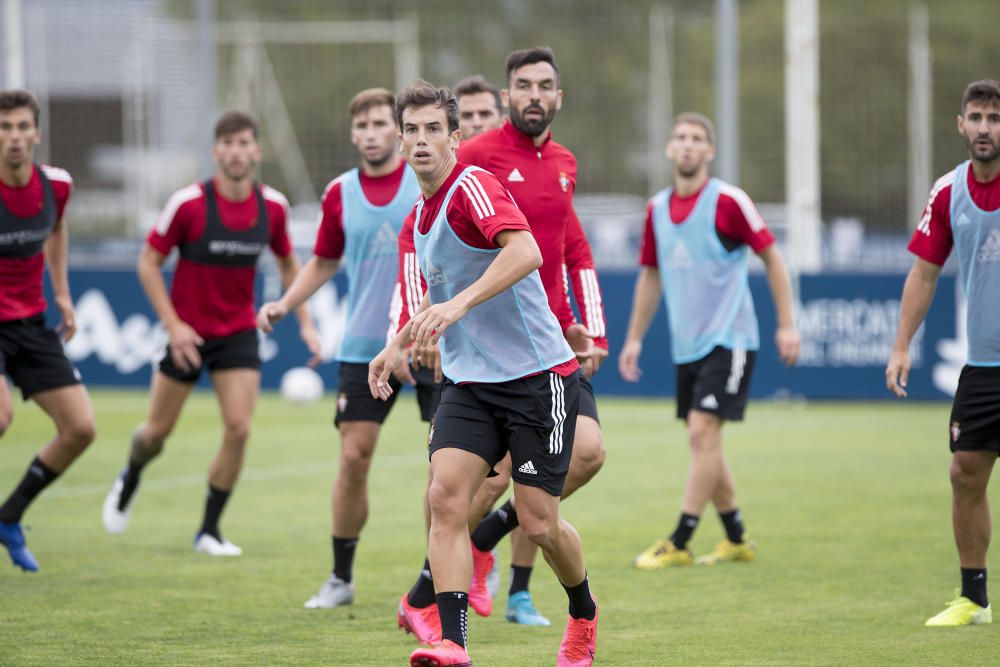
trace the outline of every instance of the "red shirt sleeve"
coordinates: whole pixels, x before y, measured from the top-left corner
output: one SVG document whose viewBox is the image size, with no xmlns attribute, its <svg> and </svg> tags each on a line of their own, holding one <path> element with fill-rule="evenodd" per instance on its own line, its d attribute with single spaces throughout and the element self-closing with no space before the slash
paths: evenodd
<svg viewBox="0 0 1000 667">
<path fill-rule="evenodd" d="M 719 232 L 730 238 L 740 241 L 749 246 L 754 252 L 758 253 L 774 243 L 774 238 L 756 207 L 746 193 L 739 188 L 726 184 L 721 187 L 716 212 L 716 226 Z"/>
<path fill-rule="evenodd" d="M 606 326 L 603 301 L 590 246 L 575 210 L 571 209 L 567 220 L 565 246 L 565 255 L 566 267 L 570 282 L 585 325 L 594 337 L 595 344 L 607 350 Z"/>
<path fill-rule="evenodd" d="M 448 207 L 448 218 L 453 229 L 462 241 L 474 247 L 496 247 L 495 237 L 502 231 L 515 230 L 530 231 L 530 227 L 524 215 L 516 205 L 508 191 L 494 175 L 485 171 L 473 171 L 461 177 L 459 185 Z"/>
<path fill-rule="evenodd" d="M 342 217 L 343 208 L 341 193 L 341 186 L 339 179 L 331 182 L 327 187 L 322 198 L 318 232 L 314 249 L 314 254 L 325 259 L 338 260 L 343 256 L 345 244 L 345 236 Z"/>
<path fill-rule="evenodd" d="M 185 241 L 195 216 L 197 215 L 196 210 L 200 208 L 197 204 L 199 199 L 203 198 L 203 190 L 199 184 L 194 184 L 176 192 L 172 195 L 156 220 L 146 242 L 157 251 L 164 255 L 169 255 L 172 249 Z"/>
<path fill-rule="evenodd" d="M 652 198 L 647 204 L 642 243 L 640 248 L 639 261 L 640 266 L 644 266 L 652 268 L 658 268 L 658 261 L 655 236 L 653 224 L 653 214 L 654 204 Z"/>
<path fill-rule="evenodd" d="M 263 190 L 268 212 L 270 238 L 270 248 L 275 256 L 283 258 L 289 256 L 293 250 L 288 234 L 288 224 L 290 217 L 290 207 L 287 198 L 281 193 L 265 185 Z"/>
<path fill-rule="evenodd" d="M 918 257 L 939 266 L 944 266 L 953 246 L 953 239 L 950 220 L 950 202 L 953 179 L 952 173 L 936 181 L 921 218 L 908 246 L 908 250 Z"/>
<path fill-rule="evenodd" d="M 413 238 L 415 219 L 415 209 L 405 218 L 398 240 L 399 262 L 397 282 L 390 311 L 390 325 L 388 338 L 395 336 L 409 321 L 418 307 L 426 290 L 426 284 L 419 269 Z"/>
</svg>

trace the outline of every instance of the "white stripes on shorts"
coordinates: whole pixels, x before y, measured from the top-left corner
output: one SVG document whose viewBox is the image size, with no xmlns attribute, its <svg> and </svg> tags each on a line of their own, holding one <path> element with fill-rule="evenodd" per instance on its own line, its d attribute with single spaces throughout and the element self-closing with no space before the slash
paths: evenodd
<svg viewBox="0 0 1000 667">
<path fill-rule="evenodd" d="M 554 424 L 550 433 L 549 446 L 549 454 L 560 454 L 563 448 L 563 442 L 564 424 L 566 417 L 566 413 L 563 377 L 558 374 L 553 372 L 549 372 L 550 388 L 552 393 L 551 414 Z"/>
<path fill-rule="evenodd" d="M 730 373 L 727 379 L 725 390 L 727 394 L 736 395 L 739 391 L 741 382 L 744 375 L 747 355 L 745 349 L 731 349 L 731 366 Z"/>
</svg>

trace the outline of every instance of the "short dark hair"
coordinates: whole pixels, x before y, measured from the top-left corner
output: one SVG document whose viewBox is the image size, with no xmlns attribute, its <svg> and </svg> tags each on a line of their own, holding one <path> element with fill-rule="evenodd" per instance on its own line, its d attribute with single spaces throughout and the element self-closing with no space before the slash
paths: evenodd
<svg viewBox="0 0 1000 667">
<path fill-rule="evenodd" d="M 395 119 L 396 113 L 395 94 L 391 91 L 385 88 L 371 88 L 360 91 L 352 98 L 348 106 L 348 110 L 351 118 L 365 112 L 374 107 L 385 105 L 389 107 Z"/>
<path fill-rule="evenodd" d="M 968 102 L 991 102 L 1000 105 L 1000 81 L 989 79 L 985 79 L 970 83 L 962 94 L 960 114 L 964 115 Z"/>
<path fill-rule="evenodd" d="M 39 124 L 40 114 L 40 107 L 36 97 L 32 92 L 22 89 L 10 89 L 8 90 L 0 90 L 0 112 L 8 112 L 20 108 L 26 108 L 30 109 L 33 115 L 36 128 Z"/>
<path fill-rule="evenodd" d="M 716 146 L 716 138 L 714 125 L 708 117 L 700 113 L 691 111 L 679 113 L 675 118 L 674 123 L 674 128 L 681 123 L 698 125 L 705 130 L 708 143 L 712 146 Z"/>
<path fill-rule="evenodd" d="M 259 133 L 259 128 L 257 123 L 249 114 L 239 111 L 227 111 L 220 116 L 215 125 L 214 132 L 214 136 L 216 140 L 228 135 L 248 129 L 252 130 L 254 140 L 258 139 Z"/>
<path fill-rule="evenodd" d="M 459 127 L 458 106 L 456 97 L 448 87 L 437 87 L 422 79 L 410 83 L 397 97 L 396 101 L 397 117 L 397 123 L 401 129 L 403 125 L 403 114 L 406 109 L 412 107 L 434 106 L 445 111 L 447 119 L 449 133 L 455 132 Z"/>
<path fill-rule="evenodd" d="M 503 110 L 503 104 L 501 95 L 499 90 L 481 75 L 477 74 L 468 77 L 462 80 L 455 86 L 454 91 L 456 98 L 460 98 L 464 96 L 485 93 L 491 94 L 494 98 L 498 113 L 502 114 Z"/>
<path fill-rule="evenodd" d="M 507 56 L 505 68 L 505 82 L 509 85 L 511 74 L 518 69 L 524 66 L 541 62 L 549 63 L 555 72 L 557 83 L 559 79 L 559 68 L 555 61 L 554 54 L 551 48 L 538 46 L 514 51 Z"/>
</svg>

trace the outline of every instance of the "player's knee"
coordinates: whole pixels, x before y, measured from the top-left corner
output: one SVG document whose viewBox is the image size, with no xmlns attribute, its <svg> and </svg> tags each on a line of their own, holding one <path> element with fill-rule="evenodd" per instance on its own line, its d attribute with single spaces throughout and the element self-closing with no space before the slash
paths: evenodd
<svg viewBox="0 0 1000 667">
<path fill-rule="evenodd" d="M 13 415 L 12 411 L 3 410 L 5 411 L 0 411 L 0 438 L 6 432 L 12 423 Z"/>
<path fill-rule="evenodd" d="M 431 512 L 432 520 L 432 530 L 436 527 L 463 525 L 467 523 L 468 507 L 458 490 L 446 482 L 435 478 L 428 489 L 427 497 Z"/>
<path fill-rule="evenodd" d="M 60 435 L 63 442 L 73 450 L 78 453 L 84 450 L 92 443 L 96 436 L 96 426 L 93 418 L 87 418 L 71 423 L 62 429 Z"/>
<path fill-rule="evenodd" d="M 373 449 L 365 447 L 361 447 L 354 444 L 344 443 L 341 449 L 340 458 L 340 473 L 354 479 L 365 477 L 370 466 L 373 456 Z"/>
<path fill-rule="evenodd" d="M 510 479 L 510 472 L 508 469 L 505 474 L 502 472 L 495 477 L 489 478 L 483 483 L 482 488 L 486 502 L 485 504 L 489 507 L 496 503 L 499 499 L 506 491 L 508 487 Z"/>
<path fill-rule="evenodd" d="M 250 432 L 250 424 L 249 420 L 242 420 L 238 421 L 227 422 L 224 427 L 226 443 L 235 444 L 241 446 L 245 444 L 249 438 Z"/>
<path fill-rule="evenodd" d="M 955 492 L 965 495 L 972 495 L 985 493 L 986 487 L 989 479 L 989 475 L 984 475 L 970 462 L 956 456 L 953 460 L 950 469 L 950 478 L 952 486 Z"/>
<path fill-rule="evenodd" d="M 706 452 L 718 449 L 721 443 L 718 434 L 718 429 L 714 424 L 697 421 L 689 422 L 688 433 L 689 443 L 693 451 L 698 452 Z"/>
<path fill-rule="evenodd" d="M 526 537 L 537 546 L 544 550 L 548 550 L 554 542 L 555 532 L 558 528 L 558 517 L 530 515 L 526 517 L 527 521 L 521 517 L 519 513 L 519 525 Z"/>
<path fill-rule="evenodd" d="M 577 470 L 579 476 L 586 479 L 592 478 L 603 467 L 606 456 L 603 439 L 598 432 L 597 437 L 589 437 L 580 441 L 579 447 L 574 443 L 573 457 L 572 464 Z"/>
</svg>

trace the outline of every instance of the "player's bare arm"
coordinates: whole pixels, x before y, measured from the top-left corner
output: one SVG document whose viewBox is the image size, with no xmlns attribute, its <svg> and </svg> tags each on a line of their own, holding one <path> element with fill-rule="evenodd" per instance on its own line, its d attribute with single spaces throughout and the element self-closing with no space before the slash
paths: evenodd
<svg viewBox="0 0 1000 667">
<path fill-rule="evenodd" d="M 286 316 L 288 312 L 297 309 L 323 285 L 336 274 L 339 264 L 339 260 L 328 259 L 314 255 L 297 273 L 283 296 L 279 300 L 263 304 L 258 312 L 257 321 L 258 328 L 267 333 L 272 332 L 274 324 Z"/>
<path fill-rule="evenodd" d="M 194 329 L 178 316 L 167 291 L 161 270 L 168 257 L 146 243 L 140 252 L 137 268 L 139 280 L 155 312 L 167 331 L 172 359 L 177 366 L 185 370 L 189 370 L 202 364 L 197 347 L 205 342 Z"/>
<path fill-rule="evenodd" d="M 658 269 L 647 266 L 641 266 L 634 290 L 632 309 L 625 342 L 619 356 L 619 372 L 627 382 L 638 382 L 642 373 L 638 363 L 642 348 L 642 341 L 658 309 L 662 289 Z"/>
<path fill-rule="evenodd" d="M 388 381 L 389 376 L 397 366 L 411 340 L 414 320 L 410 319 L 399 331 L 381 352 L 370 362 L 368 378 L 369 387 L 373 397 L 385 401 L 392 395 L 393 391 Z M 427 310 L 430 302 L 429 297 L 426 293 L 422 299 L 416 314 L 421 314 Z"/>
<path fill-rule="evenodd" d="M 314 367 L 322 361 L 321 346 L 319 336 L 306 304 L 302 303 L 294 310 L 299 325 L 300 335 L 311 355 L 307 363 L 308 367 Z M 290 252 L 287 256 L 276 258 L 282 285 L 285 290 L 289 290 L 301 268 L 300 263 L 294 252 Z"/>
<path fill-rule="evenodd" d="M 44 253 L 54 294 L 55 303 L 60 313 L 61 321 L 56 328 L 64 341 L 69 341 L 75 334 L 76 328 L 74 307 L 68 280 L 68 230 L 64 220 L 60 219 L 56 223 L 44 244 Z"/>
<path fill-rule="evenodd" d="M 504 230 L 497 234 L 495 241 L 502 249 L 480 278 L 452 299 L 429 307 L 411 320 L 411 338 L 420 346 L 436 343 L 447 328 L 462 317 L 472 308 L 510 288 L 540 266 L 542 261 L 541 253 L 531 233 L 525 230 Z"/>
<path fill-rule="evenodd" d="M 794 311 L 791 285 L 786 266 L 777 245 L 772 243 L 757 254 L 765 265 L 767 278 L 775 306 L 777 319 L 777 329 L 775 335 L 775 341 L 779 356 L 782 362 L 790 366 L 795 364 L 801 352 L 801 336 L 794 323 Z"/>
<path fill-rule="evenodd" d="M 913 337 L 926 316 L 934 295 L 941 270 L 940 266 L 918 258 L 912 267 L 905 281 L 900 308 L 900 315 L 897 333 L 891 356 L 886 369 L 886 388 L 898 397 L 907 397 L 906 389 L 911 362 L 909 354 L 909 347 Z"/>
</svg>

